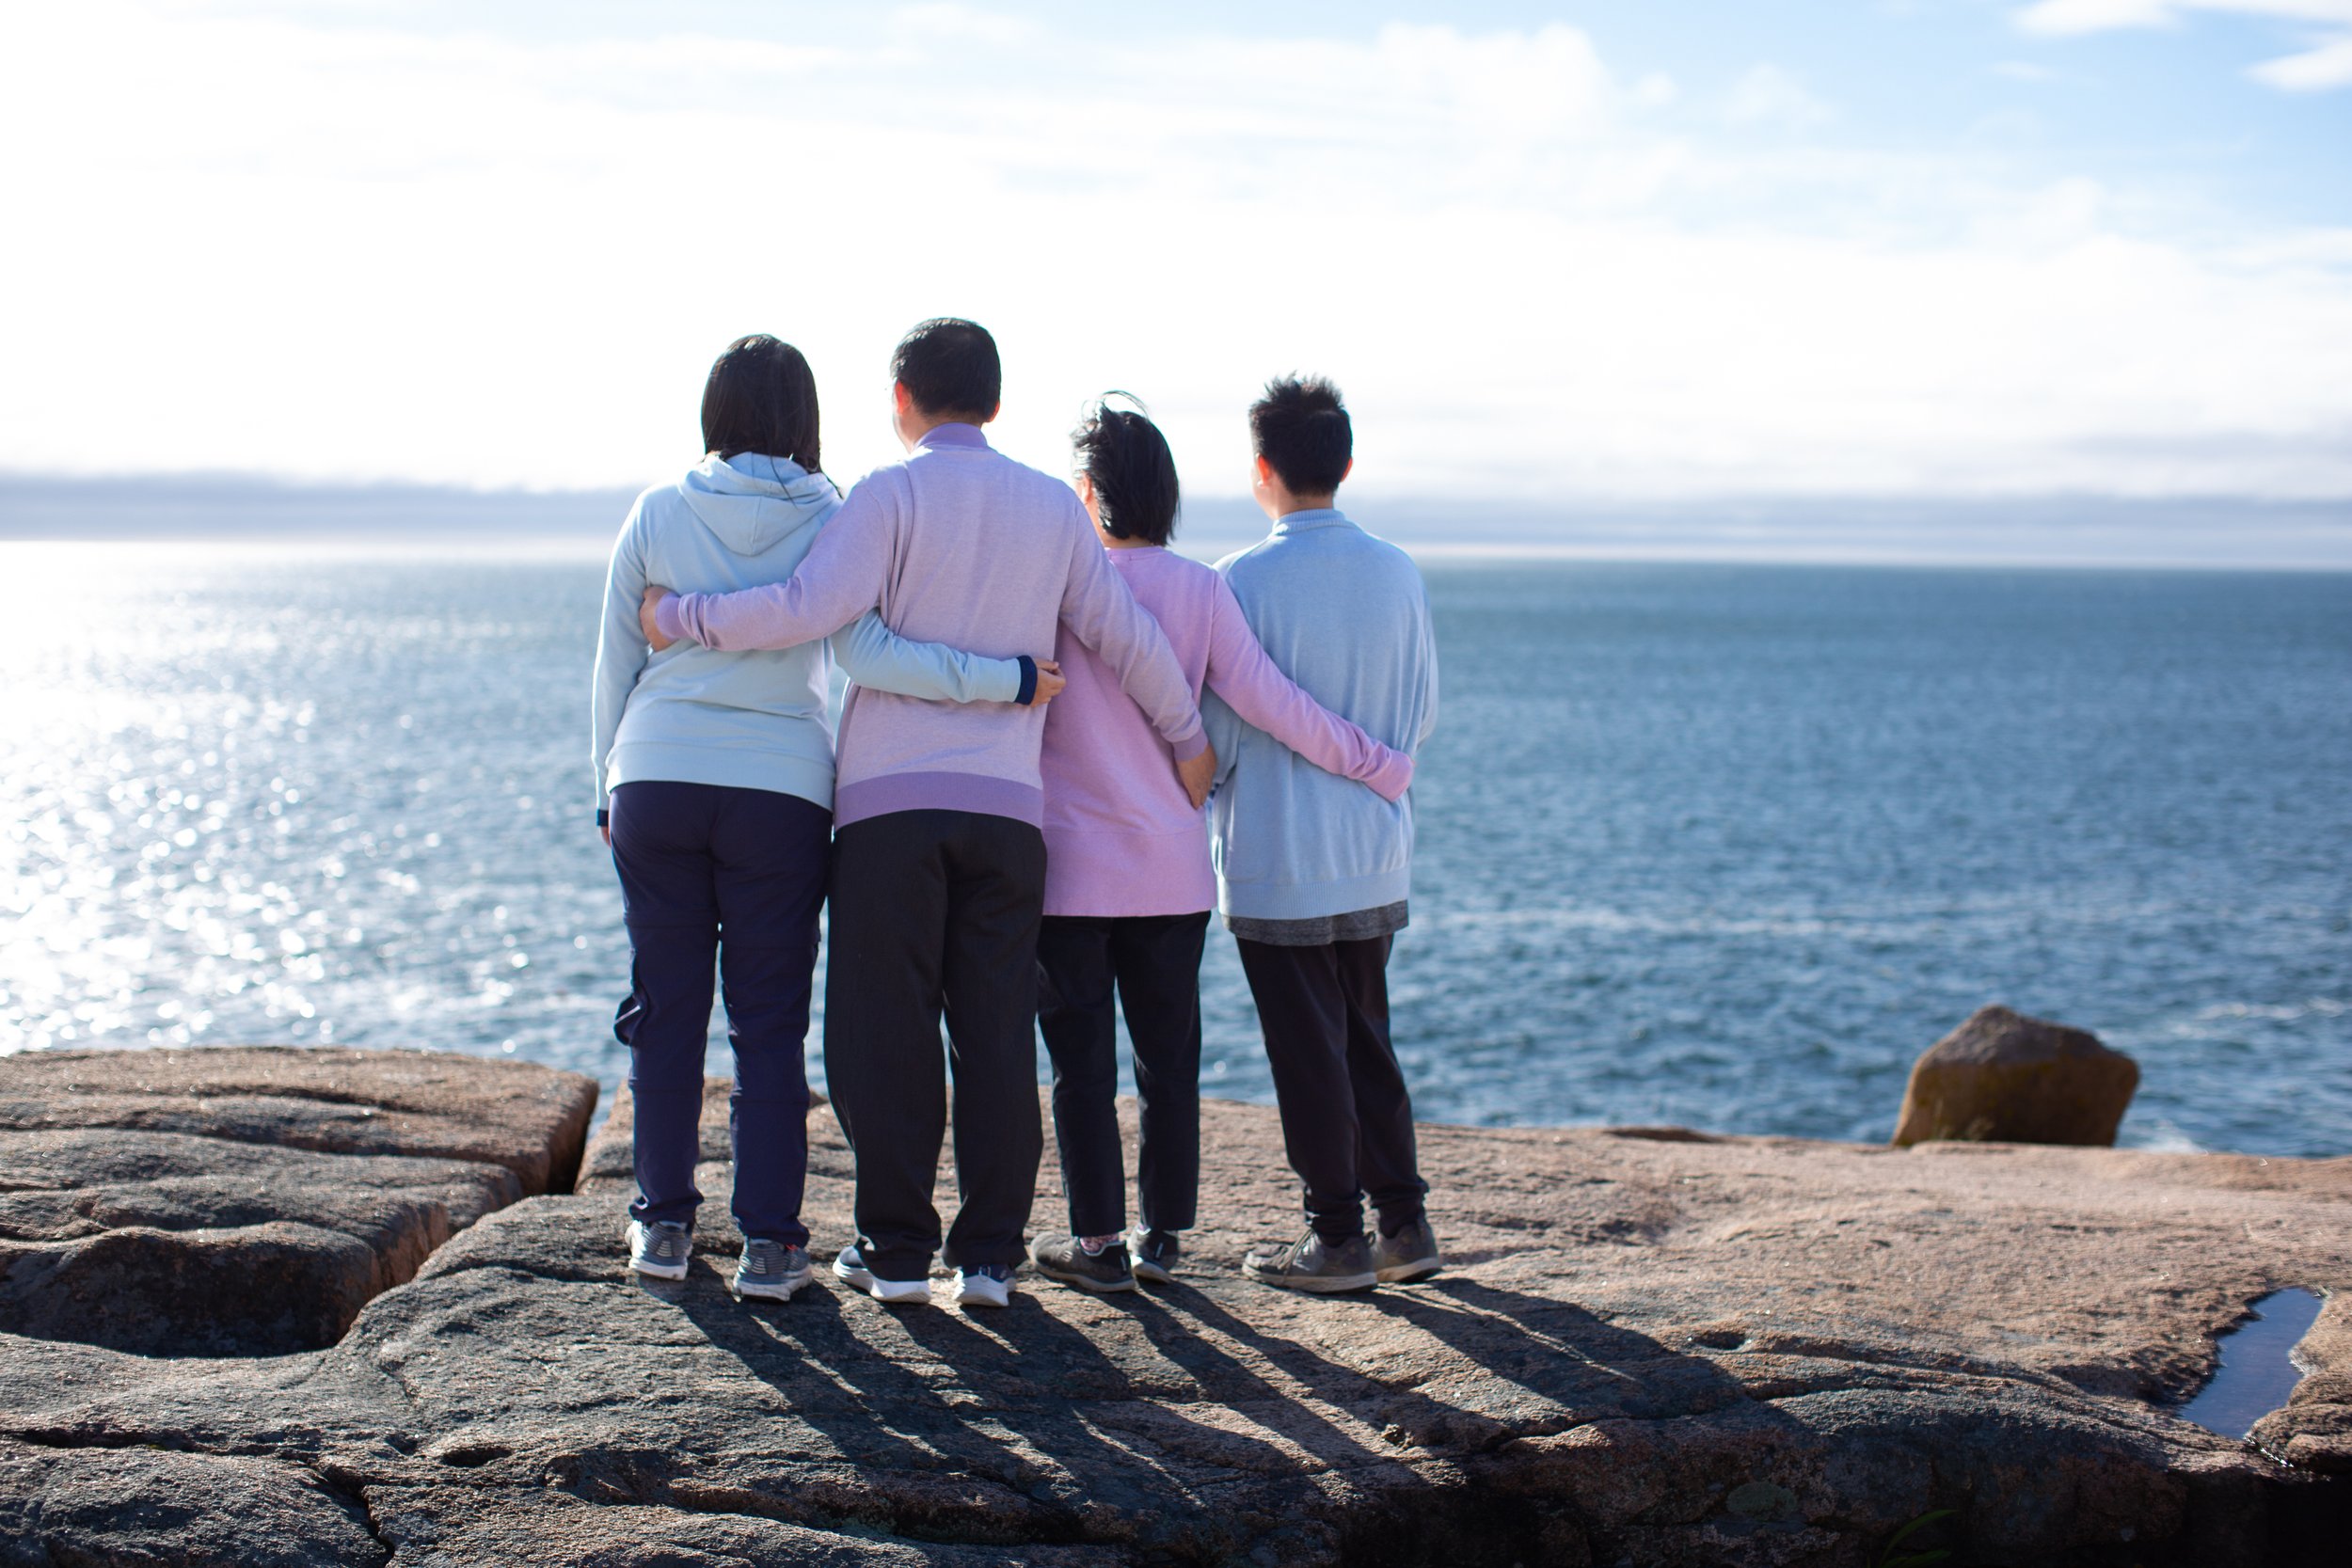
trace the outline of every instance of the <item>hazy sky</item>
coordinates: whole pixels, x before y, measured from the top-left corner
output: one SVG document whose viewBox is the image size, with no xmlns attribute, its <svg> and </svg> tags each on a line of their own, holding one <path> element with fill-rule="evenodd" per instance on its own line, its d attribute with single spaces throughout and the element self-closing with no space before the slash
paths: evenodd
<svg viewBox="0 0 2352 1568">
<path fill-rule="evenodd" d="M 917 317 L 967 313 L 996 331 L 1009 366 L 1002 445 L 1048 465 L 1089 392 L 1131 388 L 1160 412 L 1197 492 L 1242 489 L 1247 401 L 1269 372 L 1328 371 L 1357 409 L 1360 495 L 1505 499 L 2068 495 L 2352 499 L 2352 0 L 1695 0 L 1609 5 L 1008 5 L 75 3 L 0 8 L 0 198 L 9 217 L 0 361 L 0 469 L 85 472 L 219 470 L 560 488 L 643 484 L 691 460 L 701 374 L 730 337 L 770 329 L 809 352 L 827 404 L 827 467 L 847 478 L 895 453 L 882 419 L 888 346 Z"/>
</svg>

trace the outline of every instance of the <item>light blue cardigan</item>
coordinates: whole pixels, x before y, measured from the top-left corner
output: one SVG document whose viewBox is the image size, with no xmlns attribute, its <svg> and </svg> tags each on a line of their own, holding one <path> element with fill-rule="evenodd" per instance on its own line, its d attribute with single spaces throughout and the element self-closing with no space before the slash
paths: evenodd
<svg viewBox="0 0 2352 1568">
<path fill-rule="evenodd" d="M 593 754 L 600 809 L 619 784 L 655 779 L 787 792 L 830 809 L 835 773 L 828 709 L 833 658 L 859 684 L 915 697 L 957 702 L 1018 700 L 1020 664 L 899 639 L 872 611 L 831 639 L 774 651 L 719 652 L 684 641 L 653 654 L 641 634 L 637 609 L 649 581 L 685 592 L 723 593 L 787 580 L 842 502 L 830 480 L 786 460 L 744 452 L 728 461 L 710 455 L 675 484 L 657 486 L 640 496 L 624 523 L 611 559 L 595 673 Z"/>
<path fill-rule="evenodd" d="M 1322 705 L 1396 750 L 1414 754 L 1435 727 L 1438 670 L 1426 593 L 1418 570 L 1404 551 L 1365 532 L 1336 510 L 1309 510 L 1283 515 L 1263 542 L 1218 562 L 1253 632 L 1279 668 Z M 1202 699 L 1203 717 L 1220 763 L 1211 818 L 1220 909 L 1226 915 L 1264 920 L 1307 919 L 1380 908 L 1408 897 L 1414 837 L 1411 794 L 1392 803 L 1350 780 L 1324 771 L 1242 720 L 1211 693 Z"/>
</svg>

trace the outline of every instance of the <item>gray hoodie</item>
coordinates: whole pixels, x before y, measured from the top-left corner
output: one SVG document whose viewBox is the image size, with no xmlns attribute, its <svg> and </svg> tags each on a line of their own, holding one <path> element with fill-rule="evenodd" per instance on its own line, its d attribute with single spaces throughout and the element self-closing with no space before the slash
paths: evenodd
<svg viewBox="0 0 2352 1568">
<path fill-rule="evenodd" d="M 831 807 L 835 768 L 828 706 L 834 657 L 857 684 L 917 698 L 954 702 L 1013 702 L 1024 683 L 1019 659 L 987 658 L 895 637 L 872 612 L 832 638 L 782 650 L 722 652 L 684 641 L 653 654 L 641 634 L 637 608 L 649 581 L 684 592 L 726 593 L 787 580 L 842 502 L 831 481 L 785 459 L 742 452 L 730 461 L 709 455 L 675 484 L 655 486 L 638 498 L 621 530 L 610 563 L 595 675 L 593 756 L 601 808 L 614 786 L 633 781 L 688 782 L 778 791 Z"/>
</svg>

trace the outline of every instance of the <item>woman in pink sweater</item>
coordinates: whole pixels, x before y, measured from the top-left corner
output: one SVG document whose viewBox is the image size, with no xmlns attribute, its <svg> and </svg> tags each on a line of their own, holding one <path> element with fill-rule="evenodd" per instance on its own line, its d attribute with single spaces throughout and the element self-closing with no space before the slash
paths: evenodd
<svg viewBox="0 0 2352 1568">
<path fill-rule="evenodd" d="M 1073 1232 L 1034 1241 L 1030 1259 L 1042 1275 L 1095 1291 L 1133 1290 L 1136 1276 L 1168 1283 L 1180 1248 L 1178 1233 L 1194 1225 L 1199 1164 L 1200 960 L 1216 890 L 1204 822 L 1169 769 L 1167 745 L 1109 668 L 1064 628 L 1055 654 L 1069 684 L 1047 711 L 1041 752 L 1047 873 L 1040 942 L 1041 1024 L 1054 1066 L 1054 1113 Z M 1326 770 L 1359 781 L 1393 801 L 1410 785 L 1412 762 L 1324 708 L 1281 673 L 1256 641 L 1232 591 L 1214 569 L 1168 551 L 1178 508 L 1178 476 L 1166 439 L 1144 414 L 1098 404 L 1074 434 L 1077 489 L 1112 562 L 1137 602 L 1157 620 L 1198 697 L 1204 685 L 1243 719 Z M 1141 1115 L 1138 1180 L 1142 1213 L 1132 1254 L 1127 1243 L 1122 1151 L 1116 1114 L 1115 994 L 1129 1025 Z"/>
</svg>

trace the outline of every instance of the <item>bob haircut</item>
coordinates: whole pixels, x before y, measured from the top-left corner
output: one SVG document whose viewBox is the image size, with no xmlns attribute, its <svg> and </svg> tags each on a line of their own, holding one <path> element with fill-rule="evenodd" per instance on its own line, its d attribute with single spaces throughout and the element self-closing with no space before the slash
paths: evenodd
<svg viewBox="0 0 2352 1568">
<path fill-rule="evenodd" d="M 819 409 L 813 373 L 801 351 L 769 334 L 755 334 L 738 339 L 714 361 L 707 380 L 700 412 L 705 450 L 727 460 L 745 451 L 792 460 L 810 473 L 820 472 Z"/>
<path fill-rule="evenodd" d="M 1248 410 L 1253 447 L 1295 496 L 1318 497 L 1333 494 L 1345 476 L 1352 455 L 1352 424 L 1336 386 L 1327 378 L 1290 376 L 1269 381 L 1262 397 Z"/>
<path fill-rule="evenodd" d="M 933 318 L 913 326 L 897 345 L 890 363 L 893 379 L 906 387 L 916 407 L 928 417 L 953 417 L 970 422 L 984 422 L 993 417 L 1001 402 L 1002 373 L 997 345 L 984 327 L 961 318 Z"/>
<path fill-rule="evenodd" d="M 1165 546 L 1173 536 L 1180 505 L 1178 478 L 1170 449 L 1139 400 L 1125 392 L 1112 391 L 1095 401 L 1072 436 L 1078 467 L 1093 484 L 1104 528 L 1114 536 Z M 1109 407 L 1109 399 L 1123 399 L 1134 405 L 1133 410 Z"/>
</svg>

